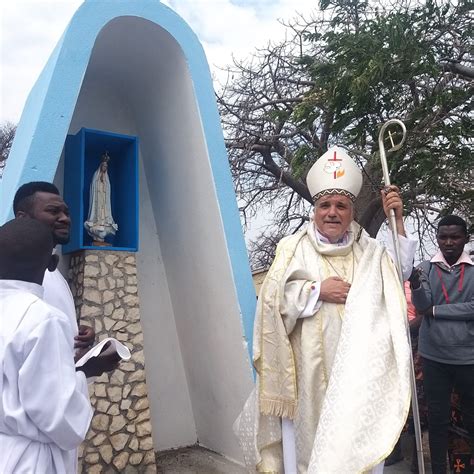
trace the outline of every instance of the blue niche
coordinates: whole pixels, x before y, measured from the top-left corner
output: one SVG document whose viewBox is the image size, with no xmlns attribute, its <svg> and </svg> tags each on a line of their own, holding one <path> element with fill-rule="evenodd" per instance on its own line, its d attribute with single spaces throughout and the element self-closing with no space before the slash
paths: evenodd
<svg viewBox="0 0 474 474">
<path fill-rule="evenodd" d="M 63 253 L 69 253 L 84 249 L 133 251 L 138 251 L 138 137 L 123 135 L 110 132 L 82 128 L 76 135 L 67 135 L 65 151 L 64 198 L 70 209 L 71 217 L 71 235 L 70 242 L 63 246 Z M 90 186 L 94 173 L 99 167 L 105 152 L 111 157 L 108 163 L 108 171 L 111 187 L 111 208 L 113 217 L 119 228 L 115 235 L 106 237 L 105 241 L 109 246 L 96 246 L 84 227 L 84 223 L 88 218 L 90 199 Z"/>
</svg>

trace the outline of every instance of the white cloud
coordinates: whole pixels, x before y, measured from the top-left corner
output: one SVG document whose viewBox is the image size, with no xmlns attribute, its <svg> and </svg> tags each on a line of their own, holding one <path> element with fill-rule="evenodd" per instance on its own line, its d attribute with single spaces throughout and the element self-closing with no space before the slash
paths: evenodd
<svg viewBox="0 0 474 474">
<path fill-rule="evenodd" d="M 82 2 L 78 0 L 60 1 L 18 1 L 12 2 L 2 2 L 0 23 L 1 33 L 1 74 L 2 78 L 1 91 L 1 110 L 0 123 L 6 120 L 17 122 L 19 118 L 27 96 L 69 21 L 77 8 Z"/>
<path fill-rule="evenodd" d="M 1 68 L 0 124 L 7 120 L 18 122 L 27 96 L 55 46 L 73 15 L 82 2 L 81 0 L 58 0 L 54 1 L 34 0 L 3 1 L 0 8 Z M 232 62 L 232 55 L 242 59 L 258 47 L 283 37 L 284 29 L 277 20 L 295 18 L 297 8 L 298 13 L 309 14 L 316 6 L 315 0 L 228 0 L 164 0 L 163 2 L 179 14 L 192 28 L 202 43 L 208 59 L 209 64 L 214 75 L 219 75 L 216 66 L 224 67 Z"/>
</svg>

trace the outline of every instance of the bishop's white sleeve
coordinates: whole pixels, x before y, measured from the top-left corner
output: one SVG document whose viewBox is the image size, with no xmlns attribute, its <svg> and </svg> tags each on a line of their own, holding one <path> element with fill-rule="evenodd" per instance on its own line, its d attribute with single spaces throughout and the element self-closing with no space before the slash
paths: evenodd
<svg viewBox="0 0 474 474">
<path fill-rule="evenodd" d="M 305 306 L 302 312 L 298 318 L 304 318 L 312 316 L 318 311 L 322 304 L 322 301 L 319 300 L 320 291 L 321 285 L 321 281 L 314 281 L 311 285 L 309 295 Z"/>
<path fill-rule="evenodd" d="M 85 377 L 82 372 L 76 374 L 72 353 L 73 336 L 67 320 L 54 316 L 50 316 L 33 328 L 24 346 L 24 355 L 25 359 L 18 376 L 19 395 L 22 407 L 40 432 L 63 450 L 76 449 L 85 437 L 92 417 L 92 411 L 90 403 L 84 392 Z"/>
<path fill-rule="evenodd" d="M 400 255 L 403 279 L 407 281 L 410 276 L 413 268 L 413 264 L 418 241 L 406 237 L 398 234 L 398 238 L 400 245 Z M 395 252 L 392 235 L 387 237 L 386 245 L 387 251 L 393 262 L 395 262 Z"/>
<path fill-rule="evenodd" d="M 313 316 L 322 304 L 318 299 L 320 292 L 319 272 L 303 267 L 295 257 L 288 267 L 282 279 L 283 283 L 280 305 L 280 312 L 286 329 L 288 334 L 292 332 L 298 319 Z"/>
</svg>

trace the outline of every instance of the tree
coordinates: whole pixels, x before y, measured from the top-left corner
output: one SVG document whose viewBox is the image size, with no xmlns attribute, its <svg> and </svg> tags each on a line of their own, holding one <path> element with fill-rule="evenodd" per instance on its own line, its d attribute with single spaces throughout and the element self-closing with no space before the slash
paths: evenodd
<svg viewBox="0 0 474 474">
<path fill-rule="evenodd" d="M 228 70 L 229 80 L 217 94 L 230 162 L 244 224 L 264 207 L 273 215 L 273 222 L 250 247 L 253 266 L 264 266 L 272 260 L 274 244 L 281 236 L 298 230 L 308 218 L 311 200 L 304 179 L 312 163 L 333 144 L 344 144 L 363 169 L 364 185 L 356 204 L 357 220 L 374 236 L 385 220 L 379 194 L 382 183 L 377 140 L 379 127 L 390 118 L 400 118 L 405 122 L 408 132 L 406 146 L 389 157 L 392 181 L 399 184 L 408 213 L 417 220 L 420 237 L 430 230 L 434 218 L 453 211 L 468 218 L 472 213 L 472 197 L 473 159 L 469 144 L 472 140 L 471 119 L 474 69 L 469 55 L 472 30 L 467 1 L 456 4 L 427 0 L 414 6 L 401 2 L 386 6 L 361 0 L 321 0 L 321 10 L 308 20 L 301 18 L 286 26 L 290 39 L 258 50 L 250 59 L 235 62 Z"/>
<path fill-rule="evenodd" d="M 6 122 L 0 126 L 0 178 L 1 178 L 13 141 L 15 134 L 16 130 L 16 126 L 10 122 Z"/>
</svg>

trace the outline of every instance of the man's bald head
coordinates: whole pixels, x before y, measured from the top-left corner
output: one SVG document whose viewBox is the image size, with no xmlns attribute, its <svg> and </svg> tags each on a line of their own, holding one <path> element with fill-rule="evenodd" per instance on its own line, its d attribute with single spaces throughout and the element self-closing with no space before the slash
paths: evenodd
<svg viewBox="0 0 474 474">
<path fill-rule="evenodd" d="M 26 218 L 12 220 L 0 227 L 0 279 L 6 279 L 26 281 L 41 284 L 43 279 L 44 273 L 47 268 L 51 269 L 52 259 L 52 251 L 54 247 L 54 240 L 50 228 L 45 224 L 34 219 Z"/>
</svg>

